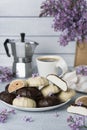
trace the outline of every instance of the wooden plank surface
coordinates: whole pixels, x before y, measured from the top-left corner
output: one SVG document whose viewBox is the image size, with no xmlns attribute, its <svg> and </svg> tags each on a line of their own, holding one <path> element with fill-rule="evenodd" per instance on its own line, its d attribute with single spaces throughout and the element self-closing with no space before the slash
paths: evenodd
<svg viewBox="0 0 87 130">
<path fill-rule="evenodd" d="M 36 47 L 35 52 L 36 53 L 40 54 L 40 53 L 57 54 L 58 53 L 59 54 L 63 54 L 61 53 L 66 54 L 70 54 L 68 53 L 73 54 L 75 53 L 75 42 L 70 43 L 69 45 L 65 47 L 59 45 L 61 44 L 58 42 L 58 37 L 40 37 L 42 36 L 34 37 L 36 36 L 32 37 L 28 36 L 25 38 L 28 40 L 35 41 L 39 43 L 40 44 Z M 8 36 L 10 37 L 6 36 L 8 37 L 4 36 L 6 37 L 0 37 L 0 52 L 1 54 L 5 54 L 4 44 L 3 44 L 6 39 L 6 38 L 13 39 L 20 39 L 20 37 L 14 37 Z M 8 44 L 8 45 L 10 49 L 10 44 Z M 11 53 L 11 50 L 10 51 Z"/>
<path fill-rule="evenodd" d="M 0 0 L 0 16 L 8 16 L 6 17 L 10 16 L 14 17 L 12 16 L 25 16 L 23 17 L 28 16 L 39 16 L 40 10 L 40 6 L 42 2 L 43 1 L 45 0 Z"/>
<path fill-rule="evenodd" d="M 46 35 L 44 36 L 49 35 L 59 35 L 59 34 L 58 32 L 54 32 L 54 29 L 52 27 L 52 23 L 53 19 L 51 18 L 0 18 L 0 35 L 17 35 L 21 32 L 26 32 L 27 35 Z"/>
</svg>

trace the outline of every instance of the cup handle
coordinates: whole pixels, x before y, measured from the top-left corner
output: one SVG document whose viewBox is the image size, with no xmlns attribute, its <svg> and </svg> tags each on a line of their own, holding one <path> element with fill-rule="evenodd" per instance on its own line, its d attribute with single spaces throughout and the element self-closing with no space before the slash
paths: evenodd
<svg viewBox="0 0 87 130">
<path fill-rule="evenodd" d="M 68 67 L 67 64 L 63 58 L 60 58 L 56 66 L 57 66 L 58 69 L 58 67 L 62 70 L 62 74 L 59 76 L 61 77 L 68 71 Z"/>
</svg>

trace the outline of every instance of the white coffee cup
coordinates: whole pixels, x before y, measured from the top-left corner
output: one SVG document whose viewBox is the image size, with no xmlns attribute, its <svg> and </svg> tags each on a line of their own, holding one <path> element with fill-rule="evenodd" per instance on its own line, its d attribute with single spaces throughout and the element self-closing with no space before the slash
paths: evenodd
<svg viewBox="0 0 87 130">
<path fill-rule="evenodd" d="M 58 69 L 59 67 L 62 71 L 61 75 L 59 76 L 61 76 L 68 71 L 68 67 L 66 62 L 65 61 L 61 56 L 51 55 L 46 55 L 44 56 L 40 56 L 36 58 L 37 67 L 39 75 L 45 77 L 49 74 L 54 74 L 58 75 Z"/>
</svg>

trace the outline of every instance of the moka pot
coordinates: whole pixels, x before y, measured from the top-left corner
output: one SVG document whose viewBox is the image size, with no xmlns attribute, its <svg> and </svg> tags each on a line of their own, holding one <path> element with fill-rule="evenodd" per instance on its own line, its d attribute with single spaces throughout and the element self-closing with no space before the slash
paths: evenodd
<svg viewBox="0 0 87 130">
<path fill-rule="evenodd" d="M 25 33 L 21 33 L 21 40 L 16 40 L 6 39 L 4 43 L 4 47 L 7 55 L 9 57 L 11 56 L 9 52 L 9 49 L 8 44 L 12 45 L 11 46 L 12 53 L 14 60 L 12 68 L 13 73 L 15 76 L 16 77 L 20 78 L 24 78 L 28 77 L 32 75 L 32 57 L 34 53 L 34 51 L 36 47 L 38 44 L 38 43 L 33 41 L 25 40 Z"/>
</svg>

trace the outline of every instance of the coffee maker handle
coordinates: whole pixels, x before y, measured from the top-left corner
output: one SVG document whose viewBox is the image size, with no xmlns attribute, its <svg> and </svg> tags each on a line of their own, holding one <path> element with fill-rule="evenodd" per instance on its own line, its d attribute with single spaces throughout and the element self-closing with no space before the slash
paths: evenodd
<svg viewBox="0 0 87 130">
<path fill-rule="evenodd" d="M 6 39 L 4 43 L 4 46 L 7 56 L 10 57 L 9 50 L 7 44 L 8 44 L 10 40 L 8 39 Z"/>
</svg>

